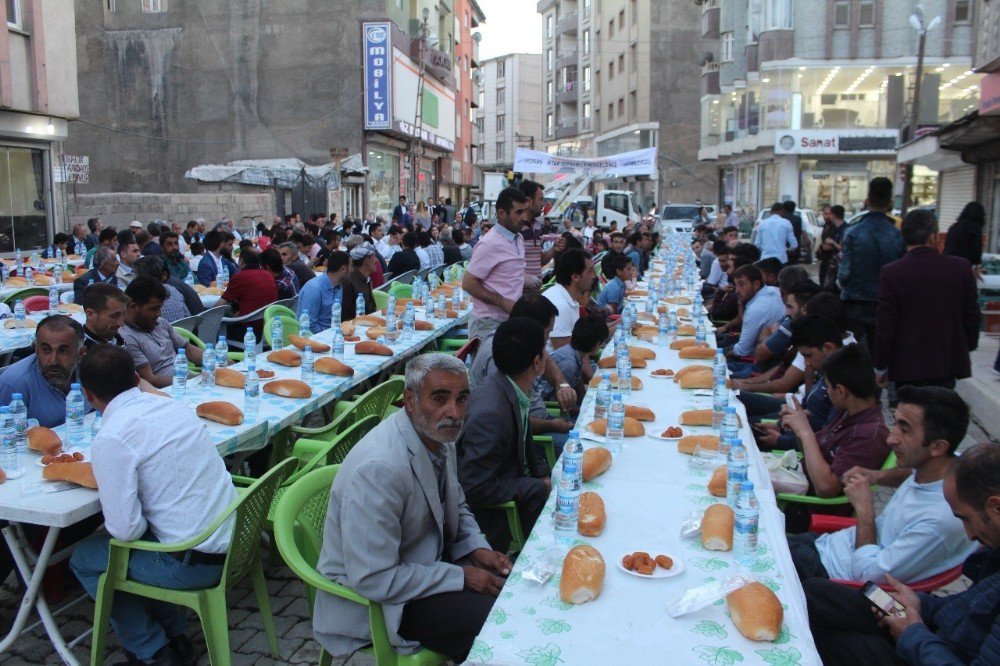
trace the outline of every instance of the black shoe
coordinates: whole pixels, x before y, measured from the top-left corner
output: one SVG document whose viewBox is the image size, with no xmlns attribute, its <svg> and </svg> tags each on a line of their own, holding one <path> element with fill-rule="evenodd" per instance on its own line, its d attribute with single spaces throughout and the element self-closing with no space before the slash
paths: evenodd
<svg viewBox="0 0 1000 666">
<path fill-rule="evenodd" d="M 182 634 L 174 637 L 169 637 L 169 644 L 173 649 L 180 663 L 186 666 L 192 666 L 198 661 L 192 641 L 186 635 Z"/>
<path fill-rule="evenodd" d="M 172 645 L 168 643 L 155 653 L 151 659 L 145 660 L 140 659 L 130 652 L 126 651 L 127 661 L 119 662 L 114 666 L 182 666 L 183 663 L 179 658 Z"/>
</svg>

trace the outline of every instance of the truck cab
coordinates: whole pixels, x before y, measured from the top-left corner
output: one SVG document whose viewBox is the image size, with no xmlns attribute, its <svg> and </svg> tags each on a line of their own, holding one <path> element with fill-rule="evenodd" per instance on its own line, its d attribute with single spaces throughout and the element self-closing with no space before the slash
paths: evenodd
<svg viewBox="0 0 1000 666">
<path fill-rule="evenodd" d="M 596 194 L 595 217 L 597 226 L 602 229 L 608 229 L 614 221 L 619 229 L 623 229 L 630 220 L 634 223 L 641 222 L 641 214 L 635 202 L 635 195 L 632 191 L 610 190 L 601 190 Z"/>
</svg>

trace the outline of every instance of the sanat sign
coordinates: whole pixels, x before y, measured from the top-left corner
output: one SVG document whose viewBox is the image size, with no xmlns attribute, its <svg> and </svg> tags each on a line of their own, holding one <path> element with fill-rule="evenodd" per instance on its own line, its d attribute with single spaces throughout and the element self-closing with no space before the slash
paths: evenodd
<svg viewBox="0 0 1000 666">
<path fill-rule="evenodd" d="M 785 154 L 821 154 L 894 153 L 897 147 L 899 134 L 897 130 L 861 129 L 849 129 L 845 130 L 775 130 L 774 151 L 776 155 Z"/>
<path fill-rule="evenodd" d="M 364 129 L 369 130 L 389 129 L 392 125 L 392 112 L 391 99 L 392 81 L 391 77 L 392 69 L 391 64 L 392 54 L 389 22 L 366 22 L 362 24 L 363 35 L 364 95 Z"/>
</svg>

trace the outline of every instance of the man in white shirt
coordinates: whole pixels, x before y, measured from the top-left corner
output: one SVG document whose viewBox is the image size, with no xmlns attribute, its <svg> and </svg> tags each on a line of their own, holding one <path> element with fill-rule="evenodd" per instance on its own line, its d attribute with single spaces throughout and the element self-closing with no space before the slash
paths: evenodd
<svg viewBox="0 0 1000 666">
<path fill-rule="evenodd" d="M 582 248 L 563 251 L 557 258 L 555 269 L 556 283 L 542 294 L 557 307 L 559 312 L 556 318 L 550 338 L 553 349 L 557 349 L 569 343 L 572 335 L 573 328 L 580 316 L 581 303 L 587 303 L 585 299 L 592 289 L 595 277 L 593 260 Z"/>
<path fill-rule="evenodd" d="M 785 307 L 778 288 L 764 285 L 762 273 L 755 265 L 743 265 L 733 273 L 734 288 L 740 300 L 744 305 L 743 320 L 739 339 L 727 355 L 734 359 L 753 354 L 763 329 L 782 320 L 785 315 Z"/>
<path fill-rule="evenodd" d="M 398 225 L 393 224 L 388 230 L 387 234 L 376 242 L 375 247 L 387 264 L 394 254 L 402 249 L 401 243 L 403 232 Z"/>
<path fill-rule="evenodd" d="M 133 359 L 125 349 L 111 345 L 97 345 L 88 352 L 80 366 L 80 378 L 87 401 L 103 412 L 102 426 L 91 447 L 91 459 L 108 534 L 97 534 L 78 544 L 69 562 L 72 569 L 90 596 L 95 597 L 100 577 L 107 569 L 110 537 L 126 541 L 142 539 L 174 544 L 195 537 L 208 527 L 236 497 L 236 491 L 223 462 L 198 417 L 183 403 L 167 397 L 140 392 Z M 152 664 L 182 664 L 193 658 L 192 646 L 186 635 L 187 617 L 184 610 L 173 604 L 118 593 L 112 605 L 111 624 L 129 656 L 129 663 Z M 134 550 L 129 560 L 129 579 L 173 589 L 201 589 L 218 584 L 235 523 L 232 518 L 194 549 L 174 554 Z"/>
<path fill-rule="evenodd" d="M 772 257 L 776 258 L 784 265 L 788 263 L 788 249 L 795 250 L 799 247 L 791 222 L 782 216 L 783 206 L 777 203 L 772 206 L 770 216 L 761 221 L 755 234 L 754 244 L 761 250 L 761 259 L 766 259 Z"/>
</svg>

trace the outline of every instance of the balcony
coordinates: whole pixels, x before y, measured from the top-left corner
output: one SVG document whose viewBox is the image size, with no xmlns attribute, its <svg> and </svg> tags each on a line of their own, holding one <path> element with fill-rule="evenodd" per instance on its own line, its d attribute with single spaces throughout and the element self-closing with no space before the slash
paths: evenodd
<svg viewBox="0 0 1000 666">
<path fill-rule="evenodd" d="M 472 38 L 471 42 L 471 53 L 470 57 L 471 61 L 470 64 L 472 68 L 476 68 L 481 66 L 480 53 L 480 45 L 478 41 Z"/>
<path fill-rule="evenodd" d="M 706 0 L 702 6 L 701 23 L 701 33 L 703 38 L 712 39 L 718 39 L 720 32 L 720 17 L 721 11 L 717 0 Z"/>
<path fill-rule="evenodd" d="M 569 120 L 567 121 L 562 121 L 556 125 L 555 132 L 555 139 L 561 139 L 576 136 L 579 132 L 576 120 Z"/>
<path fill-rule="evenodd" d="M 536 7 L 536 13 L 542 13 L 550 9 L 556 5 L 556 0 L 538 0 Z"/>
<path fill-rule="evenodd" d="M 555 64 L 557 70 L 566 67 L 577 65 L 578 57 L 576 51 L 564 51 L 557 54 Z"/>
<path fill-rule="evenodd" d="M 758 62 L 768 62 L 793 58 L 794 38 L 793 31 L 788 29 L 773 29 L 761 33 L 759 39 Z"/>
<path fill-rule="evenodd" d="M 578 88 L 575 81 L 568 82 L 557 91 L 556 96 L 556 100 L 557 104 L 576 104 L 578 100 L 579 94 Z"/>
<path fill-rule="evenodd" d="M 557 34 L 568 34 L 573 35 L 577 34 L 578 28 L 578 12 L 571 12 L 560 17 L 556 23 L 556 30 Z"/>
<path fill-rule="evenodd" d="M 709 62 L 702 67 L 700 90 L 701 96 L 710 95 L 716 95 L 720 94 L 720 83 L 719 62 Z"/>
<path fill-rule="evenodd" d="M 745 50 L 746 68 L 746 73 L 759 72 L 758 43 L 753 43 L 746 46 Z"/>
</svg>

